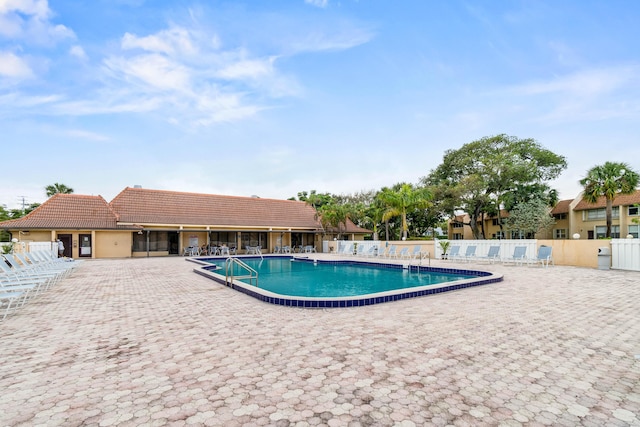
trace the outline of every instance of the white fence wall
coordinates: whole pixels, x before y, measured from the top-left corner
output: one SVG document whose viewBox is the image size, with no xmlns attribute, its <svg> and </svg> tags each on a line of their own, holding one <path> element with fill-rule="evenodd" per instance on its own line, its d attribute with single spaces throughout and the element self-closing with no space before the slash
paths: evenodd
<svg viewBox="0 0 640 427">
<path fill-rule="evenodd" d="M 452 245 L 456 245 L 460 246 L 459 254 L 464 255 L 468 246 L 476 245 L 476 249 L 475 256 L 482 257 L 488 255 L 489 247 L 499 245 L 500 247 L 500 253 L 499 257 L 502 259 L 513 257 L 515 246 L 525 246 L 527 249 L 526 254 L 527 258 L 534 259 L 537 255 L 537 239 L 518 239 L 516 240 L 507 239 L 503 240 L 450 240 L 449 252 Z M 435 258 L 441 259 L 442 255 L 442 250 L 439 244 L 439 240 L 436 238 L 435 245 Z"/>
<path fill-rule="evenodd" d="M 381 241 L 377 241 L 371 240 L 362 241 L 358 240 L 359 241 L 338 241 L 338 248 L 337 253 L 342 253 L 345 247 L 357 243 L 357 249 L 359 253 L 367 253 L 372 246 L 379 249 L 381 246 Z"/>
<path fill-rule="evenodd" d="M 53 257 L 58 257 L 57 243 L 53 242 L 18 242 L 14 243 L 10 242 L 0 242 L 0 246 L 5 245 L 9 245 L 13 244 L 13 250 L 19 253 L 25 252 L 46 251 L 51 253 Z"/>
<path fill-rule="evenodd" d="M 640 239 L 612 239 L 611 242 L 612 268 L 616 269 L 640 271 Z"/>
</svg>

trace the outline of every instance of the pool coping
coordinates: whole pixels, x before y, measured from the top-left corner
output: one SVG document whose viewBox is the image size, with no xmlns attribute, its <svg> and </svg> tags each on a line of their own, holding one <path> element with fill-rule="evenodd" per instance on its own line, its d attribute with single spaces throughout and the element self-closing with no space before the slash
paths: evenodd
<svg viewBox="0 0 640 427">
<path fill-rule="evenodd" d="M 226 259 L 227 257 L 214 256 L 195 258 L 187 258 L 187 260 L 200 265 L 192 271 L 198 274 L 267 303 L 284 306 L 304 308 L 338 308 L 357 307 L 383 303 L 459 290 L 503 281 L 503 275 L 479 270 L 459 269 L 426 266 L 407 264 L 402 264 L 343 259 L 335 260 L 316 259 L 307 257 L 287 255 L 265 255 L 264 258 L 287 258 L 302 262 L 333 264 L 345 264 L 371 266 L 396 269 L 410 269 L 408 271 L 445 273 L 470 275 L 475 277 L 441 284 L 413 287 L 356 296 L 330 297 L 311 297 L 282 295 L 236 280 L 231 283 L 226 283 L 226 277 L 215 272 L 215 268 L 203 260 L 212 259 Z M 238 256 L 239 259 L 251 259 L 260 258 L 259 256 Z"/>
</svg>

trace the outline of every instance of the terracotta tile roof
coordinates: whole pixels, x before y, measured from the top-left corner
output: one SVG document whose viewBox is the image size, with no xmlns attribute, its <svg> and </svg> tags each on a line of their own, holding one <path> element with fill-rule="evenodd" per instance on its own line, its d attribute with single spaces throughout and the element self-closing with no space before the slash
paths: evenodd
<svg viewBox="0 0 640 427">
<path fill-rule="evenodd" d="M 510 216 L 510 214 L 507 210 L 503 209 L 501 209 L 500 212 L 500 218 L 502 219 L 506 218 Z M 496 215 L 485 215 L 484 218 L 485 221 L 490 220 L 496 219 L 499 217 Z M 482 217 L 480 217 L 479 216 L 478 221 L 479 223 L 482 219 Z"/>
<path fill-rule="evenodd" d="M 319 221 L 315 219 L 316 213 L 313 207 L 303 202 L 286 200 L 180 192 L 127 187 L 110 202 L 110 206 L 119 216 L 121 222 L 136 224 L 169 224 L 224 227 L 286 227 L 315 230 L 321 228 Z"/>
<path fill-rule="evenodd" d="M 23 218 L 1 222 L 0 228 L 7 229 L 132 229 L 132 227 L 124 227 L 118 226 L 116 213 L 110 208 L 108 203 L 100 196 L 93 196 L 70 194 L 56 194 Z"/>
<path fill-rule="evenodd" d="M 571 199 L 567 199 L 569 200 L 562 200 L 557 203 L 551 211 L 552 216 L 553 215 L 558 214 L 569 213 L 570 211 L 570 205 L 573 200 Z"/>
<path fill-rule="evenodd" d="M 345 228 L 339 231 L 342 233 L 372 233 L 372 231 L 358 226 L 349 219 L 347 219 Z M 328 233 L 334 233 L 332 234 L 338 233 L 338 229 L 333 227 L 327 227 L 325 231 Z"/>
<path fill-rule="evenodd" d="M 636 204 L 640 202 L 640 190 L 636 190 L 634 193 L 626 195 L 620 195 L 616 196 L 613 202 L 613 207 L 620 206 L 627 206 Z M 601 196 L 597 202 L 592 204 L 583 199 L 578 203 L 574 209 L 576 211 L 592 209 L 605 208 L 606 206 L 606 200 L 604 196 Z"/>
</svg>

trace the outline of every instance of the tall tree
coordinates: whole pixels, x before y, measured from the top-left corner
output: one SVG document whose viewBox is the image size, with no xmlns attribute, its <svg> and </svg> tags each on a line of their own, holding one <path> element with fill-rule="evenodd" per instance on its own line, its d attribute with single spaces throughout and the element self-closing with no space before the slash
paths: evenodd
<svg viewBox="0 0 640 427">
<path fill-rule="evenodd" d="M 527 238 L 530 236 L 535 237 L 535 234 L 552 226 L 555 222 L 554 218 L 550 215 L 548 201 L 534 196 L 532 199 L 525 201 L 519 203 L 509 211 L 509 216 L 506 220 L 506 228 L 511 231 L 518 231 Z"/>
<path fill-rule="evenodd" d="M 378 228 L 383 220 L 384 209 L 379 203 L 375 202 L 366 209 L 364 228 L 373 229 L 373 240 L 379 240 L 379 232 Z"/>
<path fill-rule="evenodd" d="M 390 218 L 385 216 L 385 212 L 389 204 L 388 200 L 391 199 L 393 191 L 390 187 L 383 187 L 376 196 L 376 203 L 382 211 L 381 216 L 381 221 L 383 221 L 385 226 L 385 240 L 390 240 L 390 225 L 389 220 Z"/>
<path fill-rule="evenodd" d="M 612 214 L 613 202 L 618 194 L 630 194 L 635 191 L 640 179 L 640 175 L 627 164 L 620 162 L 605 162 L 604 165 L 595 166 L 587 171 L 586 177 L 579 181 L 584 188 L 583 199 L 591 203 L 596 203 L 600 197 L 604 197 L 606 202 L 606 239 L 611 237 Z"/>
<path fill-rule="evenodd" d="M 45 189 L 47 197 L 50 197 L 54 195 L 59 193 L 66 194 L 71 194 L 74 192 L 73 188 L 67 186 L 63 184 L 58 183 L 54 183 L 54 184 L 46 186 Z"/>
<path fill-rule="evenodd" d="M 501 205 L 508 201 L 508 196 L 516 190 L 525 191 L 529 186 L 540 185 L 557 177 L 567 166 L 565 158 L 544 148 L 533 139 L 522 139 L 502 134 L 496 136 L 483 138 L 464 145 L 460 149 L 446 151 L 442 164 L 421 180 L 424 184 L 432 187 L 443 215 L 455 218 L 458 211 L 462 210 L 469 215 L 470 221 L 464 224 L 469 225 L 476 239 L 485 239 L 485 233 L 477 224 L 484 224 L 481 220 L 486 213 L 499 213 Z"/>
<path fill-rule="evenodd" d="M 322 224 L 325 229 L 332 227 L 337 229 L 337 237 L 339 239 L 346 228 L 347 221 L 349 218 L 349 210 L 347 206 L 338 204 L 332 201 L 318 209 L 318 213 Z"/>
<path fill-rule="evenodd" d="M 387 207 L 383 215 L 383 219 L 387 219 L 398 216 L 401 218 L 402 239 L 408 238 L 408 230 L 407 213 L 419 209 L 425 209 L 429 207 L 432 196 L 430 192 L 424 188 L 415 188 L 410 184 L 402 184 L 398 191 L 388 192 L 385 196 L 383 200 Z"/>
</svg>

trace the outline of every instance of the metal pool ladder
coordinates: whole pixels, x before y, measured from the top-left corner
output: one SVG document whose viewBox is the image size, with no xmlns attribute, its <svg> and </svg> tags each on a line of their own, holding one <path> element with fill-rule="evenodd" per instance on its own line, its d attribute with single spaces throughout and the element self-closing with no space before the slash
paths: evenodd
<svg viewBox="0 0 640 427">
<path fill-rule="evenodd" d="M 249 285 L 251 285 L 253 280 L 255 280 L 255 284 L 254 286 L 258 287 L 258 274 L 256 270 L 255 270 L 239 259 L 234 257 L 228 257 L 225 262 L 225 281 L 227 285 L 232 284 L 235 279 L 249 279 Z M 234 272 L 234 264 L 238 266 L 240 270 L 246 271 L 248 274 L 235 276 Z"/>
</svg>

